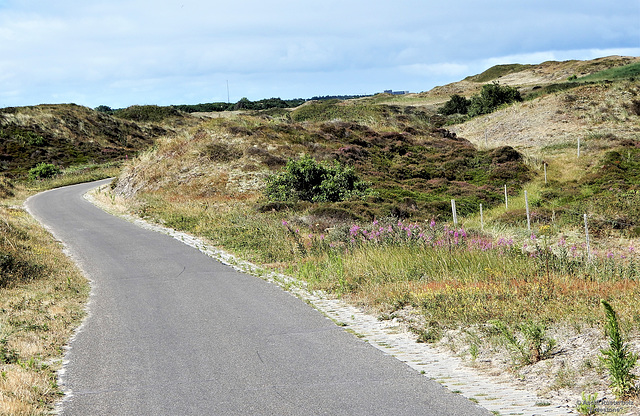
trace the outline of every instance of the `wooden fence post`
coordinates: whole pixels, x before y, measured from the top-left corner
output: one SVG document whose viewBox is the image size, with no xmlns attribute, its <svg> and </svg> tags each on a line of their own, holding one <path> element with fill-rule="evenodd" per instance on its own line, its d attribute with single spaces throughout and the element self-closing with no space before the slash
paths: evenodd
<svg viewBox="0 0 640 416">
<path fill-rule="evenodd" d="M 507 190 L 507 186 L 505 183 L 504 187 L 505 203 L 505 210 L 508 210 L 508 197 Z"/>
<path fill-rule="evenodd" d="M 530 214 L 527 191 L 525 189 L 524 193 L 526 210 L 527 219 L 527 223 L 528 231 L 531 232 Z"/>
<path fill-rule="evenodd" d="M 453 198 L 451 201 L 452 211 L 453 217 L 454 227 L 457 227 L 458 223 L 457 218 L 457 213 L 456 208 L 455 201 Z"/>
<path fill-rule="evenodd" d="M 586 242 L 587 258 L 588 262 L 591 258 L 590 247 L 590 241 L 588 229 L 588 222 L 587 215 L 585 212 L 584 217 L 584 222 L 585 232 Z"/>
</svg>

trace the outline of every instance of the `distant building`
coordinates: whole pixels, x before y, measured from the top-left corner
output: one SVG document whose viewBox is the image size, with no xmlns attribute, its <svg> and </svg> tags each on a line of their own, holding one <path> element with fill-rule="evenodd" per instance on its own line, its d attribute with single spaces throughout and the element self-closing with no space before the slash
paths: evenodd
<svg viewBox="0 0 640 416">
<path fill-rule="evenodd" d="M 410 92 L 408 91 L 401 91 L 385 90 L 384 93 L 395 95 L 402 95 L 407 94 Z"/>
</svg>

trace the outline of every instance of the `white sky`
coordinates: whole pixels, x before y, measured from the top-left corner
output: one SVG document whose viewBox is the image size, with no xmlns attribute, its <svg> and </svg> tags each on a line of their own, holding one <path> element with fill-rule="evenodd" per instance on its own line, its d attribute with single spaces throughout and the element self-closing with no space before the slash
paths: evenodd
<svg viewBox="0 0 640 416">
<path fill-rule="evenodd" d="M 227 100 L 227 80 L 232 103 L 244 97 L 254 100 L 273 97 L 304 98 L 319 95 L 370 94 L 389 89 L 418 92 L 461 79 L 500 63 L 538 63 L 549 60 L 588 59 L 611 55 L 640 56 L 640 0 L 483 0 L 323 0 L 105 0 L 0 0 L 0 107 L 72 102 L 91 107 L 102 105 L 118 108 L 136 104 L 192 104 Z"/>
</svg>

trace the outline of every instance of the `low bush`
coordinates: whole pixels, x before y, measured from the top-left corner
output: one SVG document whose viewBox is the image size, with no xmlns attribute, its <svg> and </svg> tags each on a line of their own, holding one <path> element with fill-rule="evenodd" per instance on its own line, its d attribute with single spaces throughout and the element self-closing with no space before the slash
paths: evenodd
<svg viewBox="0 0 640 416">
<path fill-rule="evenodd" d="M 517 88 L 508 86 L 503 86 L 494 81 L 493 83 L 484 85 L 479 95 L 473 96 L 468 110 L 469 116 L 476 116 L 489 113 L 493 111 L 503 104 L 509 104 L 513 102 L 522 101 L 522 98 Z"/>
<path fill-rule="evenodd" d="M 346 200 L 353 196 L 364 195 L 368 185 L 360 180 L 352 167 L 343 166 L 336 162 L 332 164 L 324 162 L 318 162 L 310 156 L 306 155 L 297 160 L 290 159 L 283 171 L 271 176 L 267 179 L 266 195 L 272 200 L 279 201 L 290 201 L 301 200 L 315 202 L 336 202 Z"/>
<path fill-rule="evenodd" d="M 444 106 L 443 106 L 438 109 L 439 113 L 447 115 L 460 114 L 467 114 L 470 106 L 471 102 L 470 100 L 460 95 L 455 94 L 450 97 L 450 100 L 446 102 Z"/>
<path fill-rule="evenodd" d="M 35 167 L 29 170 L 28 176 L 30 180 L 33 180 L 50 178 L 57 175 L 61 172 L 60 168 L 52 164 L 43 162 L 39 164 Z"/>
</svg>

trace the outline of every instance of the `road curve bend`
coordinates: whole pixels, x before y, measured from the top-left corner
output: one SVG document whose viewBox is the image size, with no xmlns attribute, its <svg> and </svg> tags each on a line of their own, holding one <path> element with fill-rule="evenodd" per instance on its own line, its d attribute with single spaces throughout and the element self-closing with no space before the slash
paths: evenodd
<svg viewBox="0 0 640 416">
<path fill-rule="evenodd" d="M 88 317 L 70 344 L 61 378 L 66 394 L 59 411 L 64 415 L 303 415 L 489 415 L 488 411 L 419 374 L 402 363 L 349 334 L 299 299 L 268 282 L 239 272 L 166 235 L 144 229 L 104 212 L 84 199 L 82 195 L 105 181 L 50 190 L 27 199 L 27 209 L 61 241 L 92 282 Z"/>
</svg>

